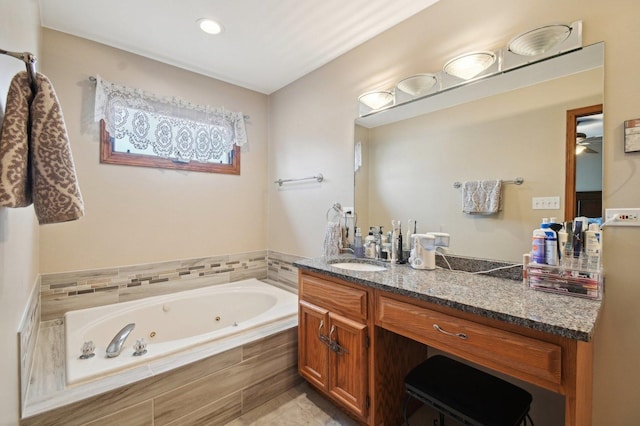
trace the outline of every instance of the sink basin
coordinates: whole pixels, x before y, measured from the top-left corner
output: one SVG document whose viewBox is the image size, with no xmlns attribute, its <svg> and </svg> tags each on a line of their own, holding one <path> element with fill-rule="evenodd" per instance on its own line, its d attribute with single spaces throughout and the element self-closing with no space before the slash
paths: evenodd
<svg viewBox="0 0 640 426">
<path fill-rule="evenodd" d="M 387 268 L 383 266 L 367 263 L 344 262 L 342 263 L 334 263 L 330 264 L 331 266 L 347 270 L 358 271 L 374 272 L 385 271 Z"/>
</svg>

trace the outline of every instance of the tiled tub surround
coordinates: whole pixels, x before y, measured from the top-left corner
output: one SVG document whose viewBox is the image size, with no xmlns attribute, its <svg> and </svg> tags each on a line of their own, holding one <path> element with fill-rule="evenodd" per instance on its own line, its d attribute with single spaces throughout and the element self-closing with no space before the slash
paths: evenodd
<svg viewBox="0 0 640 426">
<path fill-rule="evenodd" d="M 571 297 L 532 290 L 524 285 L 521 280 L 521 275 L 517 275 L 510 279 L 438 268 L 432 271 L 424 270 L 415 270 L 406 264 L 402 265 L 383 263 L 388 269 L 380 272 L 367 272 L 347 270 L 331 266 L 331 262 L 355 262 L 360 260 L 349 257 L 321 258 L 302 260 L 295 263 L 299 268 L 321 273 L 355 283 L 406 296 L 509 323 L 576 340 L 587 341 L 591 340 L 602 301 Z M 457 265 L 475 268 L 474 259 L 468 259 L 473 264 Z M 492 267 L 501 266 L 498 262 Z"/>
<path fill-rule="evenodd" d="M 197 288 L 210 285 L 237 281 L 248 278 L 266 279 L 268 275 L 267 270 L 267 251 L 254 252 L 129 266 L 41 275 L 40 295 L 42 307 L 41 320 L 45 321 L 60 318 L 68 311 L 139 299 L 152 296 Z"/>
<path fill-rule="evenodd" d="M 20 336 L 26 343 L 21 345 L 21 373 L 26 394 L 22 400 L 22 418 L 31 417 L 23 424 L 53 424 L 48 419 L 48 412 L 55 416 L 55 412 L 67 413 L 77 405 L 92 413 L 90 400 L 112 393 L 116 395 L 124 389 L 145 387 L 140 381 L 169 383 L 178 372 L 173 373 L 170 368 L 187 368 L 192 363 L 213 362 L 209 359 L 224 350 L 243 350 L 243 338 L 235 338 L 221 346 L 205 347 L 158 363 L 153 370 L 142 367 L 92 383 L 65 388 L 64 363 L 64 326 L 62 317 L 67 311 L 143 298 L 251 278 L 256 278 L 288 290 L 297 291 L 297 269 L 292 263 L 302 258 L 271 251 L 247 253 L 104 269 L 41 275 L 40 285 L 26 310 Z M 270 385 L 262 385 L 266 396 L 257 400 L 264 401 L 299 381 L 295 365 L 296 340 L 286 345 L 293 345 L 293 349 L 282 352 L 280 356 L 284 362 L 293 356 L 294 366 L 285 368 L 286 372 L 279 372 L 269 380 Z M 278 342 L 282 339 L 277 332 L 295 339 L 298 335 L 290 330 L 297 326 L 297 321 L 280 324 L 271 324 L 261 331 L 265 334 L 245 337 L 249 339 L 264 338 L 266 343 L 257 342 L 250 344 L 259 347 L 268 343 L 271 333 Z M 245 382 L 237 384 L 243 389 L 242 394 L 251 395 L 251 387 Z M 144 403 L 130 410 L 133 416 L 149 407 Z M 249 401 L 242 403 L 242 413 L 256 405 Z M 247 371 L 254 383 L 262 377 Z M 42 319 L 33 323 L 25 320 L 32 317 Z M 230 418 L 236 417 L 237 411 L 234 407 Z M 89 422 L 83 417 L 78 418 L 85 422 Z"/>
<path fill-rule="evenodd" d="M 35 283 L 19 327 L 18 336 L 20 360 L 20 389 L 21 401 L 25 400 L 27 392 L 29 380 L 29 376 L 33 362 L 38 335 L 40 327 L 40 300 L 39 293 L 40 277 L 38 277 Z"/>
<path fill-rule="evenodd" d="M 182 353 L 171 355 L 89 383 L 65 387 L 64 366 L 64 334 L 62 321 L 51 321 L 42 325 L 28 397 L 22 413 L 22 425 L 69 425 L 153 424 L 157 425 L 198 424 L 224 424 L 290 388 L 300 381 L 297 371 L 297 319 L 272 323 L 252 332 L 193 348 Z"/>
<path fill-rule="evenodd" d="M 298 290 L 298 270 L 296 266 L 294 266 L 294 262 L 305 259 L 302 257 L 268 250 L 268 277 L 269 281 L 283 288 L 289 289 L 295 292 Z"/>
</svg>

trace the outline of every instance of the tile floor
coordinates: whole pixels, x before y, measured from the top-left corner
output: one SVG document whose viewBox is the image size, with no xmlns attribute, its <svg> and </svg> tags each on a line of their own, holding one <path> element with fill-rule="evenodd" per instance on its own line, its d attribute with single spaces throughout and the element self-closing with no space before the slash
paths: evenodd
<svg viewBox="0 0 640 426">
<path fill-rule="evenodd" d="M 302 383 L 279 396 L 236 419 L 224 426 L 350 426 L 355 426 L 359 424 L 351 419 L 330 402 L 315 391 L 306 382 Z M 421 409 L 412 416 L 410 420 L 411 425 L 432 425 L 432 413 L 425 409 Z"/>
</svg>

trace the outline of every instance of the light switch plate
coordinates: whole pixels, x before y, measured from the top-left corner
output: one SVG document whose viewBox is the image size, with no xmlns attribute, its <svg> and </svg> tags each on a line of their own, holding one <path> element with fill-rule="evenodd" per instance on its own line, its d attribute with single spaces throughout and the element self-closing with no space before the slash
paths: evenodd
<svg viewBox="0 0 640 426">
<path fill-rule="evenodd" d="M 556 210 L 560 209 L 560 196 L 552 196 L 550 197 L 532 197 L 532 209 L 537 210 Z"/>
</svg>

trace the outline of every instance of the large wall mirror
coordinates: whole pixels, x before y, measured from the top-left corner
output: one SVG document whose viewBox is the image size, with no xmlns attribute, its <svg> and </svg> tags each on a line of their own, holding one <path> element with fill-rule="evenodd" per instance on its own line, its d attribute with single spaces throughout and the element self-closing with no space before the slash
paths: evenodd
<svg viewBox="0 0 640 426">
<path fill-rule="evenodd" d="M 439 231 L 451 233 L 451 253 L 459 255 L 521 262 L 523 252 L 530 252 L 531 232 L 538 227 L 543 217 L 556 217 L 559 222 L 565 219 L 565 202 L 576 203 L 566 196 L 568 165 L 576 169 L 580 178 L 573 178 L 573 193 L 588 186 L 589 190 L 602 193 L 602 114 L 590 113 L 576 116 L 576 126 L 599 119 L 600 127 L 581 140 L 581 128 L 568 129 L 568 112 L 601 105 L 603 101 L 603 42 L 567 54 L 441 93 L 359 118 L 355 125 L 356 154 L 362 161 L 355 173 L 355 209 L 358 216 L 358 225 L 366 235 L 369 226 L 383 225 L 388 230 L 393 219 L 402 221 L 404 235 L 408 220 L 417 220 L 417 232 Z M 488 216 L 463 214 L 461 189 L 454 188 L 454 182 L 490 179 L 512 180 L 518 176 L 524 179 L 523 185 L 503 184 L 502 210 L 497 214 Z M 552 210 L 533 210 L 532 197 L 560 197 L 560 208 Z M 576 147 L 585 146 L 598 153 L 575 154 Z M 572 138 L 576 141 L 570 150 L 567 140 Z M 590 161 L 588 166 L 581 165 L 582 157 Z M 581 183 L 584 178 L 590 182 L 585 186 Z M 584 177 L 585 170 L 592 176 Z"/>
</svg>

